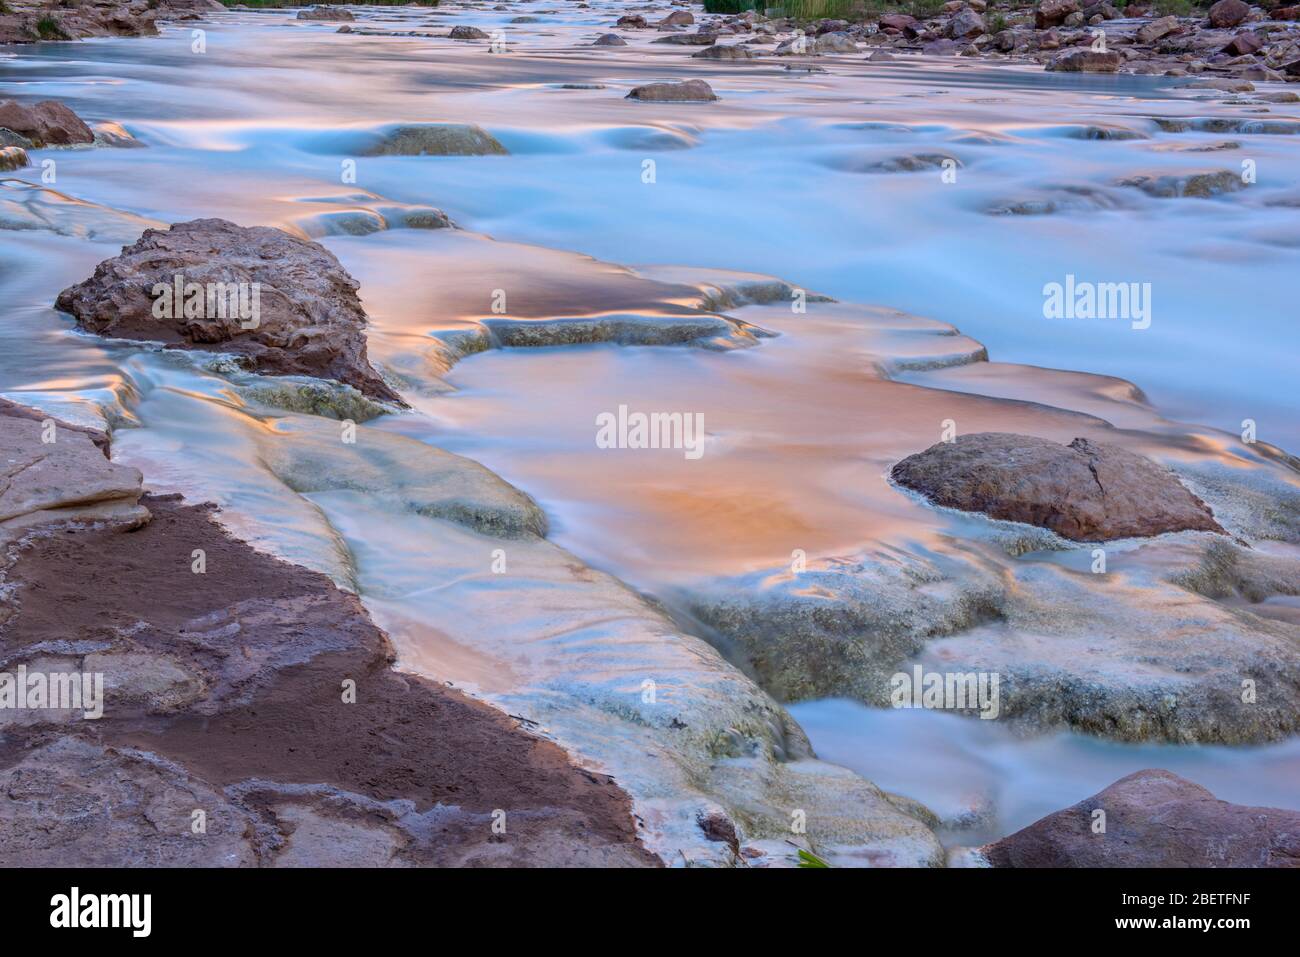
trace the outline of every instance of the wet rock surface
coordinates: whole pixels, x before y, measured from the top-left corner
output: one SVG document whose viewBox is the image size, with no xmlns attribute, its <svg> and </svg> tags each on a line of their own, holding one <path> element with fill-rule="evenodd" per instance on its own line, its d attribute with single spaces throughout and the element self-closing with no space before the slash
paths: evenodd
<svg viewBox="0 0 1300 957">
<path fill-rule="evenodd" d="M 1035 437 L 1001 433 L 978 433 L 934 446 L 895 465 L 891 474 L 896 483 L 921 493 L 936 504 L 1047 528 L 1063 537 L 1079 541 L 1099 541 L 1187 530 L 1223 532 L 1206 505 L 1181 484 L 1173 473 L 1122 448 L 1076 439 L 1067 446 Z"/>
<path fill-rule="evenodd" d="M 154 520 L 135 533 L 100 525 L 67 533 L 29 535 L 8 569 L 0 638 L 6 669 L 101 672 L 105 682 L 103 718 L 70 720 L 65 712 L 41 711 L 2 727 L 7 760 L 0 776 L 7 799 L 0 814 L 0 858 L 7 866 L 179 866 L 654 865 L 657 860 L 638 845 L 627 796 L 607 777 L 576 769 L 561 749 L 522 730 L 508 717 L 439 684 L 391 670 L 392 649 L 355 599 L 316 573 L 273 559 L 233 539 L 212 520 L 209 509 L 154 495 L 143 500 Z M 496 809 L 506 811 L 506 834 L 493 833 Z M 195 809 L 205 815 L 206 832 L 191 831 Z M 203 574 L 192 571 L 196 548 L 207 558 Z"/>
<path fill-rule="evenodd" d="M 718 100 L 709 84 L 702 80 L 690 80 L 688 81 L 671 83 L 665 82 L 648 84 L 636 87 L 625 98 L 643 101 L 670 102 L 704 102 Z"/>
<path fill-rule="evenodd" d="M 66 146 L 91 143 L 95 140 L 92 131 L 73 111 L 63 104 L 53 100 L 42 101 L 32 104 L 23 104 L 11 99 L 0 102 L 0 128 L 22 137 L 27 143 L 17 142 L 9 145 L 29 145 L 37 148 L 51 146 Z"/>
<path fill-rule="evenodd" d="M 5 146 L 0 148 L 0 171 L 12 171 L 23 168 L 29 164 L 29 156 L 24 148 L 16 146 Z"/>
<path fill-rule="evenodd" d="M 174 225 L 168 230 L 150 229 L 115 258 L 100 263 L 91 278 L 60 293 L 55 307 L 74 316 L 80 327 L 103 336 L 161 342 L 169 347 L 237 354 L 256 371 L 270 375 L 308 375 L 343 382 L 372 398 L 400 404 L 401 400 L 368 363 L 364 330 L 368 321 L 357 295 L 358 285 L 326 248 L 270 227 L 244 227 L 219 219 L 200 219 Z M 249 320 L 228 307 L 228 288 L 244 283 L 250 304 L 253 284 L 257 284 L 259 315 Z M 190 292 L 178 297 L 174 292 L 178 276 L 200 291 L 198 307 L 189 311 Z"/>
<path fill-rule="evenodd" d="M 1300 812 L 1239 805 L 1216 799 L 1209 790 L 1167 771 L 1152 769 L 1131 774 L 1095 795 L 1047 817 L 983 849 L 983 854 L 995 867 L 1300 867 Z M 1094 831 L 1097 810 L 1104 811 L 1105 831 Z"/>
<path fill-rule="evenodd" d="M 505 155 L 508 151 L 496 138 L 480 127 L 472 124 L 421 124 L 395 127 L 384 132 L 378 140 L 362 148 L 359 153 L 369 156 L 470 156 Z"/>
<path fill-rule="evenodd" d="M 142 478 L 139 470 L 111 462 L 106 456 L 107 440 L 103 434 L 69 425 L 22 406 L 0 399 L 0 545 L 8 544 L 27 529 L 51 522 L 94 521 L 132 528 L 148 520 L 148 513 L 137 504 L 142 492 Z"/>
</svg>

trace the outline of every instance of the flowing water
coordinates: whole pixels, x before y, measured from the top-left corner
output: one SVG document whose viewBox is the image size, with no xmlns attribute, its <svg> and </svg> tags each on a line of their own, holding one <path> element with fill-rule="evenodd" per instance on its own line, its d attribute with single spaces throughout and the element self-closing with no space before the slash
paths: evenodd
<svg viewBox="0 0 1300 957">
<path fill-rule="evenodd" d="M 237 533 L 356 589 L 397 642 L 404 666 L 453 682 L 542 724 L 582 759 L 616 770 L 644 813 L 673 789 L 608 703 L 648 674 L 672 674 L 676 694 L 724 699 L 732 686 L 689 637 L 670 635 L 615 578 L 660 601 L 681 627 L 691 627 L 680 596 L 698 583 L 765 572 L 801 550 L 814 557 L 887 549 L 953 554 L 973 550 L 967 519 L 937 513 L 886 483 L 889 464 L 938 440 L 940 423 L 1061 438 L 1105 435 L 1160 458 L 1251 469 L 1265 460 L 1235 438 L 1247 418 L 1277 447 L 1300 449 L 1295 402 L 1295 278 L 1300 259 L 1300 105 L 1225 101 L 1157 77 L 1073 76 L 956 60 L 820 58 L 826 72 L 786 71 L 778 60 L 709 65 L 633 31 L 627 48 L 588 47 L 629 5 L 521 1 L 500 12 L 483 5 L 358 9 L 359 28 L 427 31 L 464 23 L 503 33 L 508 52 L 439 38 L 347 35 L 284 11 L 232 12 L 164 29 L 162 38 L 33 45 L 0 53 L 5 95 L 61 99 L 88 120 L 120 122 L 145 148 L 34 151 L 34 166 L 0 181 L 0 392 L 70 417 L 118 423 L 115 456 L 142 469 L 149 485 L 219 502 Z M 437 519 L 408 515 L 346 485 L 305 488 L 269 463 L 273 441 L 306 457 L 332 446 L 325 420 L 251 407 L 226 378 L 184 358 L 80 335 L 49 304 L 145 228 L 202 216 L 286 227 L 325 243 L 360 282 L 373 359 L 403 379 L 414 413 L 372 420 L 365 429 L 393 449 L 379 483 L 397 488 L 428 465 L 418 452 L 429 444 L 474 459 L 533 496 L 549 516 L 552 541 L 610 578 L 583 570 L 547 543 L 510 546 L 508 580 L 485 571 L 494 542 Z M 993 807 L 961 841 L 1004 834 L 1144 766 L 1167 766 L 1232 800 L 1300 808 L 1300 753 L 1293 742 L 1256 748 L 1128 746 L 1058 732 L 1028 740 L 980 721 L 820 700 L 792 707 L 820 755 L 956 818 L 973 803 Z M 763 333 L 732 348 L 590 345 L 484 351 L 449 368 L 432 346 L 492 318 L 500 296 L 511 319 L 625 318 L 663 323 L 734 290 L 749 291 L 729 313 Z M 509 157 L 354 158 L 366 133 L 388 123 L 477 122 L 509 148 Z M 610 451 L 593 442 L 595 416 L 623 407 L 703 415 L 705 453 Z M 1044 318 L 1044 286 L 1065 279 L 1150 284 L 1150 321 Z M 1255 182 L 1224 198 L 1161 199 L 1115 182 L 1125 176 L 1250 168 Z M 634 103 L 623 96 L 636 83 L 704 76 L 722 98 L 711 104 Z M 373 229 L 430 206 L 446 211 L 459 230 Z M 1165 133 L 1154 118 L 1231 119 L 1235 131 Z M 874 163 L 921 155 L 938 158 L 916 172 L 875 172 Z M 834 299 L 791 309 L 793 290 L 763 277 Z"/>
</svg>

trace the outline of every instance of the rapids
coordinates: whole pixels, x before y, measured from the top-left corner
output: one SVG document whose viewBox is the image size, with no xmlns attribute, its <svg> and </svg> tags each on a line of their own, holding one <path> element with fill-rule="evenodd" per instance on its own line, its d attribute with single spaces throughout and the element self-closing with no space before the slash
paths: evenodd
<svg viewBox="0 0 1300 957">
<path fill-rule="evenodd" d="M 538 724 L 583 760 L 612 771 L 634 796 L 660 853 L 703 855 L 681 794 L 752 794 L 674 752 L 671 735 L 626 700 L 651 676 L 707 721 L 757 707 L 743 657 L 691 618 L 692 589 L 786 565 L 796 550 L 822 559 L 874 549 L 956 556 L 978 549 L 976 521 L 937 512 L 884 480 L 890 464 L 937 441 L 945 419 L 968 431 L 1103 436 L 1164 459 L 1249 472 L 1277 460 L 1237 441 L 1246 418 L 1271 445 L 1297 450 L 1295 280 L 1300 259 L 1300 138 L 1279 133 L 1163 132 L 1155 118 L 1212 116 L 1300 123 L 1300 105 L 1235 102 L 1158 77 L 1071 76 L 957 60 L 823 57 L 826 73 L 789 73 L 778 60 L 705 63 L 641 30 L 621 49 L 588 46 L 631 4 L 512 0 L 505 11 L 445 0 L 439 8 L 356 8 L 359 27 L 398 31 L 468 24 L 504 34 L 508 52 L 439 38 L 336 34 L 336 24 L 296 22 L 293 11 L 233 11 L 165 28 L 160 39 L 112 39 L 0 49 L 3 94 L 63 100 L 90 122 L 119 122 L 145 147 L 33 151 L 33 166 L 0 179 L 0 393 L 74 419 L 115 425 L 115 457 L 142 468 L 148 485 L 220 503 L 225 524 L 260 547 L 327 572 L 360 594 L 409 667 L 465 688 Z M 202 216 L 280 226 L 323 241 L 360 282 L 374 360 L 395 378 L 415 411 L 366 422 L 394 451 L 380 476 L 308 489 L 302 462 L 333 455 L 341 476 L 360 474 L 317 417 L 265 408 L 204 362 L 78 334 L 50 303 L 144 228 Z M 1294 741 L 1255 747 L 1127 745 L 1060 731 L 1028 738 L 966 719 L 813 699 L 791 707 L 819 755 L 963 825 L 943 840 L 959 845 L 1004 835 L 1143 766 L 1166 766 L 1232 800 L 1300 808 L 1300 766 Z M 534 498 L 549 520 L 549 540 L 507 541 L 393 504 L 428 465 L 416 442 L 469 457 Z M 648 325 L 696 315 L 701 302 L 739 322 L 707 348 L 598 342 L 458 354 L 453 345 L 498 320 L 625 320 Z M 703 413 L 704 457 L 599 449 L 593 439 L 597 415 L 619 408 Z M 364 138 L 385 125 L 424 121 L 480 124 L 509 149 L 509 157 L 353 157 Z M 1152 322 L 1043 318 L 1044 286 L 1067 279 L 1151 284 Z M 1161 199 L 1115 183 L 1124 176 L 1241 168 L 1251 162 L 1258 182 L 1222 199 Z M 714 104 L 640 104 L 622 98 L 633 84 L 703 76 L 722 98 Z M 955 171 L 878 172 L 876 164 L 923 153 L 956 160 Z M 408 229 L 404 216 L 441 209 L 459 229 Z M 1028 559 L 1068 569 L 1078 557 L 1046 550 Z M 694 635 L 712 638 L 738 667 L 723 666 Z M 498 547 L 514 571 L 500 578 L 487 570 Z M 266 449 L 273 439 L 295 450 L 280 467 Z M 789 308 L 796 289 L 810 293 L 806 314 Z"/>
</svg>

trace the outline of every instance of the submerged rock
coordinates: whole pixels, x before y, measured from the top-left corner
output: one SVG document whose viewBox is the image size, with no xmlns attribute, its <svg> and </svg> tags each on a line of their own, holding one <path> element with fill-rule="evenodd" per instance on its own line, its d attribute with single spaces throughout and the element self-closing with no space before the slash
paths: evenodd
<svg viewBox="0 0 1300 957">
<path fill-rule="evenodd" d="M 718 99 L 709 84 L 702 80 L 690 80 L 682 82 L 661 82 L 635 87 L 625 98 L 647 101 L 666 102 L 695 102 L 714 101 Z"/>
<path fill-rule="evenodd" d="M 13 100 L 0 101 L 0 127 L 24 137 L 35 147 L 62 146 L 93 143 L 94 136 L 90 128 L 70 109 L 59 101 L 47 100 L 28 105 Z"/>
<path fill-rule="evenodd" d="M 600 35 L 593 43 L 592 46 L 624 46 L 628 45 L 626 41 L 618 35 L 613 33 Z"/>
<path fill-rule="evenodd" d="M 946 168 L 955 168 L 963 165 L 955 158 L 943 153 L 919 153 L 892 157 L 884 160 L 844 166 L 842 168 L 871 173 L 884 173 L 917 172 Z"/>
<path fill-rule="evenodd" d="M 1239 173 L 1229 170 L 1219 170 L 1186 174 L 1149 175 L 1145 174 L 1123 179 L 1117 185 L 1137 188 L 1154 197 L 1163 198 L 1192 197 L 1197 198 L 1209 198 L 1244 189 L 1246 185 Z"/>
<path fill-rule="evenodd" d="M 360 151 L 360 155 L 371 156 L 463 156 L 508 155 L 508 151 L 497 139 L 477 125 L 467 124 L 423 124 L 400 126 L 387 131 L 378 142 Z"/>
<path fill-rule="evenodd" d="M 120 124 L 113 122 L 104 122 L 96 124 L 93 130 L 95 145 L 113 148 L 144 148 L 146 144 L 137 139 Z"/>
<path fill-rule="evenodd" d="M 1300 811 L 1237 805 L 1218 799 L 1203 787 L 1165 770 L 1149 769 L 1133 773 L 1070 808 L 1054 813 L 983 849 L 984 856 L 996 867 L 1300 867 Z M 1105 831 L 1093 831 L 1095 811 L 1105 811 Z"/>
<path fill-rule="evenodd" d="M 270 227 L 243 227 L 217 218 L 178 223 L 166 230 L 150 229 L 118 256 L 99 264 L 91 278 L 60 293 L 55 307 L 73 315 L 80 327 L 100 335 L 161 342 L 169 347 L 231 353 L 244 356 L 258 372 L 273 375 L 306 375 L 342 381 L 373 398 L 401 404 L 401 400 L 368 363 L 364 329 L 368 321 L 357 295 L 358 284 L 326 248 Z M 251 306 L 256 290 L 256 316 L 243 318 L 230 304 L 242 288 L 244 306 Z M 185 287 L 181 298 L 173 294 L 178 279 Z"/>
<path fill-rule="evenodd" d="M 1079 541 L 1099 541 L 1187 530 L 1223 532 L 1207 506 L 1181 484 L 1172 472 L 1123 448 L 1077 438 L 1067 446 L 1037 437 L 1006 433 L 978 433 L 958 437 L 954 442 L 941 442 L 894 465 L 891 475 L 898 484 L 927 496 L 935 504 L 1050 529 L 1062 537 Z"/>
<path fill-rule="evenodd" d="M 1153 118 L 1153 121 L 1162 132 L 1173 133 L 1198 132 L 1273 135 L 1300 135 L 1300 123 L 1292 120 L 1269 120 L 1227 117 L 1209 117 L 1207 118 Z"/>
</svg>

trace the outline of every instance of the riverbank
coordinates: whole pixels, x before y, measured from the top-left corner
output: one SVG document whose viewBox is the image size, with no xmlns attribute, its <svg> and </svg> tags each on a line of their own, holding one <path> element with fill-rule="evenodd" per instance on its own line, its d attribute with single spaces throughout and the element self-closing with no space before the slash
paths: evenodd
<svg viewBox="0 0 1300 957">
<path fill-rule="evenodd" d="M 11 474 L 4 488 L 2 670 L 36 687 L 38 675 L 92 675 L 103 684 L 98 707 L 57 708 L 55 699 L 0 713 L 5 754 L 0 774 L 8 798 L 0 818 L 0 861 L 6 866 L 645 866 L 658 862 L 638 844 L 628 798 L 610 778 L 580 769 L 555 745 L 528 732 L 527 726 L 440 683 L 392 671 L 393 648 L 356 600 L 321 575 L 256 552 L 221 529 L 207 507 L 185 504 L 179 496 L 140 495 L 138 472 L 133 477 L 138 504 L 131 505 L 123 488 L 110 500 L 91 477 L 99 451 L 73 427 L 8 406 L 0 418 L 0 438 L 10 455 L 33 444 L 47 457 L 61 453 L 58 492 L 40 511 L 14 514 L 13 502 L 27 495 L 32 470 Z M 129 487 L 133 470 L 122 468 L 116 481 Z M 54 441 L 41 443 L 42 429 L 53 429 Z"/>
</svg>

